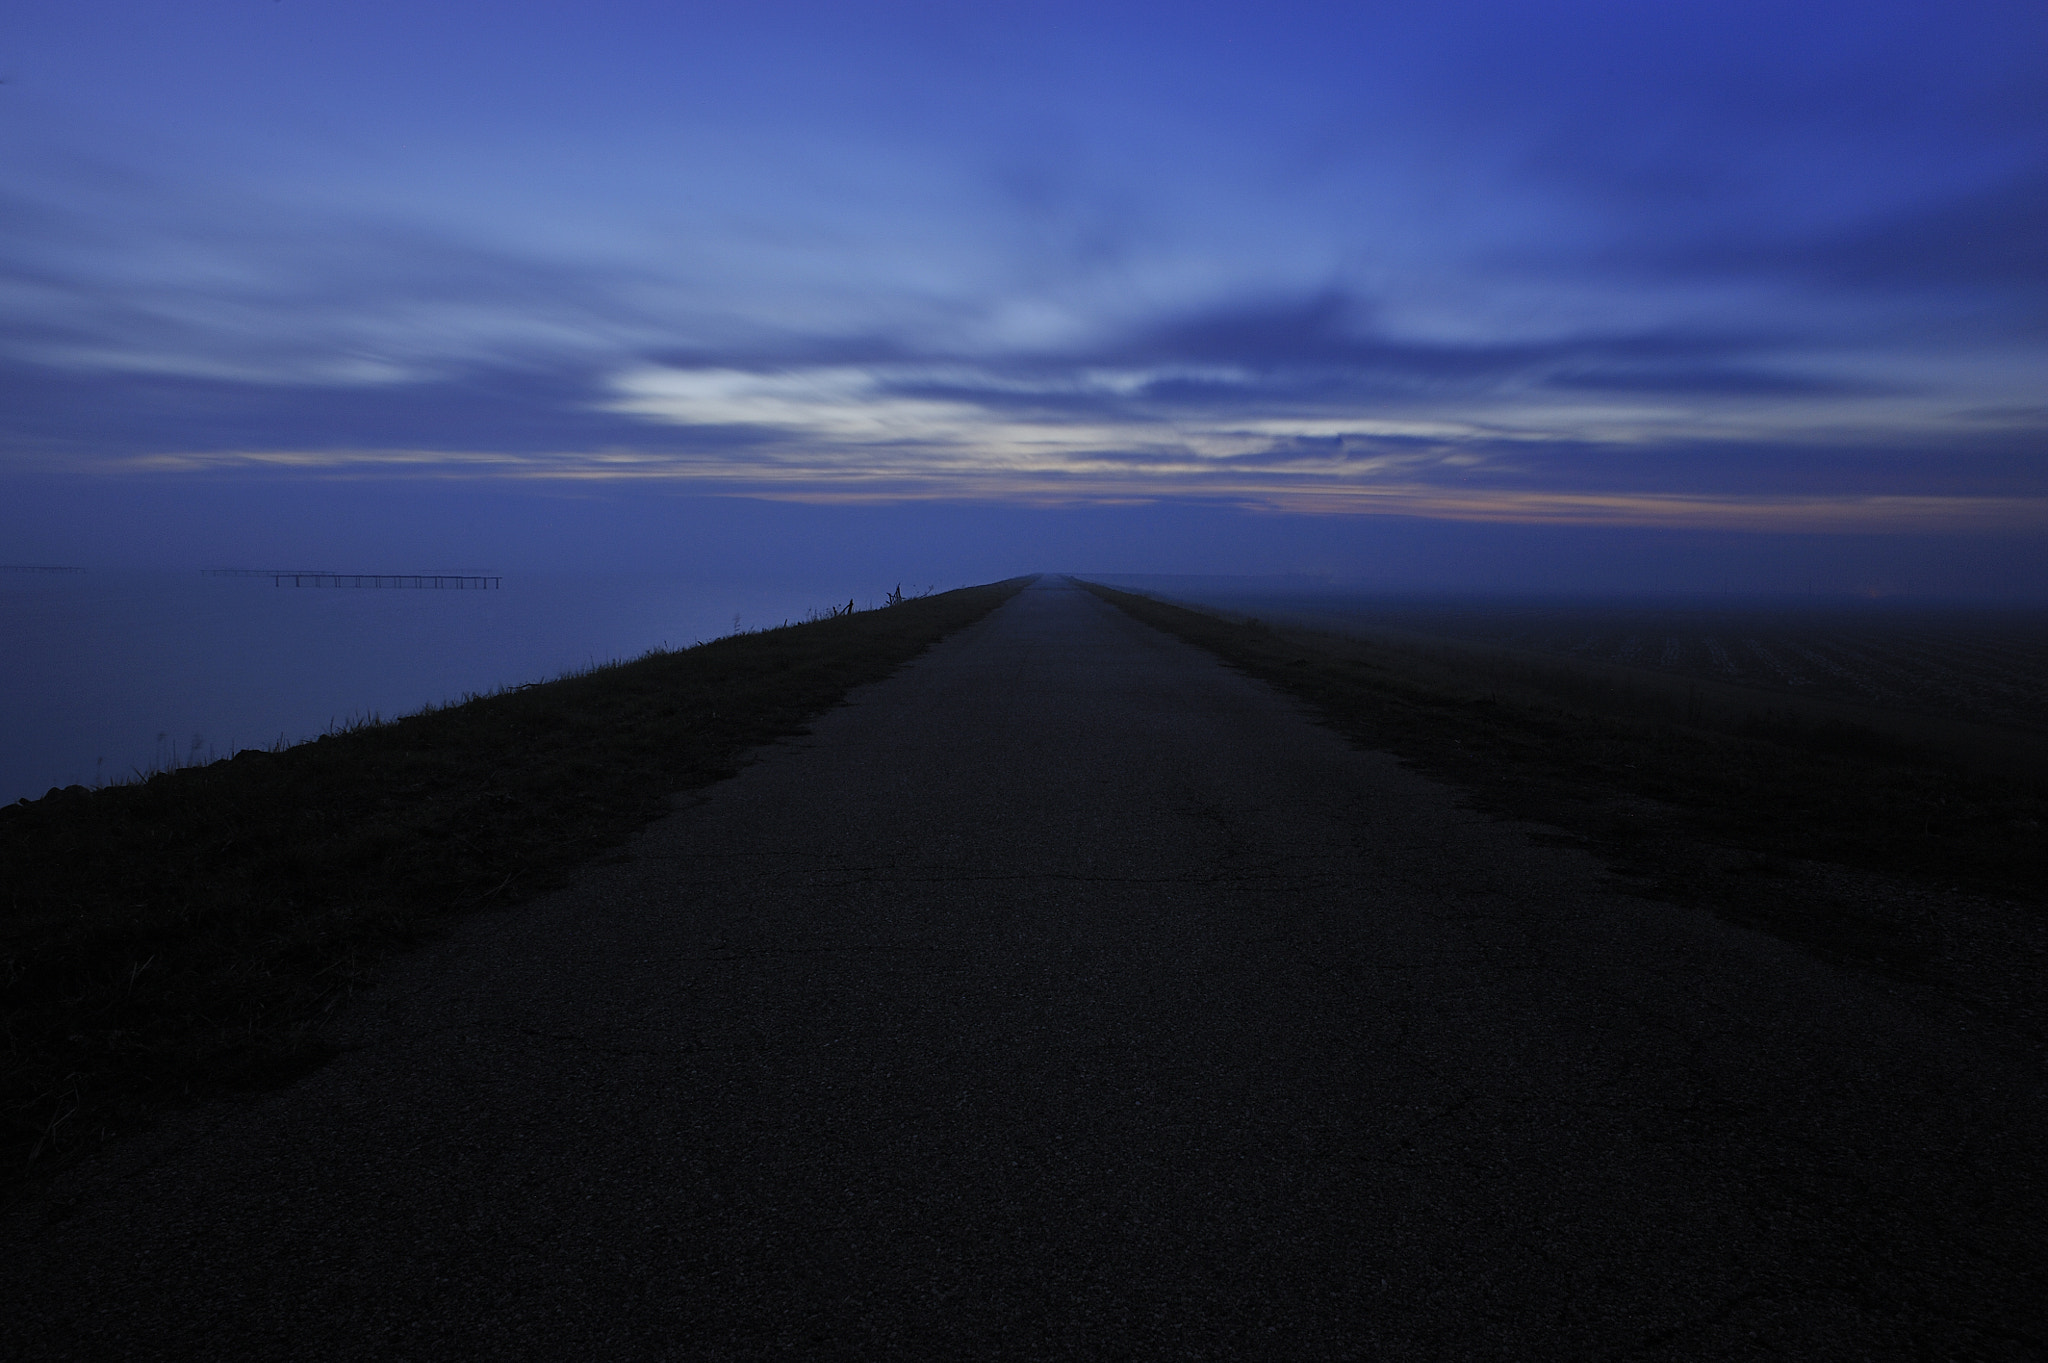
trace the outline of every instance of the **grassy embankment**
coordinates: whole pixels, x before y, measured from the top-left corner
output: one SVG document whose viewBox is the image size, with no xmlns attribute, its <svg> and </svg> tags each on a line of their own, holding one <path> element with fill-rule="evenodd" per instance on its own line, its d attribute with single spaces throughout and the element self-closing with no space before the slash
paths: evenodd
<svg viewBox="0 0 2048 1363">
<path fill-rule="evenodd" d="M 272 752 L 244 752 L 227 762 L 159 774 L 140 784 L 64 792 L 0 809 L 0 981 L 4 981 L 4 1165 L 0 1188 L 61 1165 L 167 1104 L 278 1086 L 325 1059 L 320 1021 L 368 980 L 376 961 L 432 933 L 453 914 L 514 901 L 561 882 L 566 873 L 669 809 L 665 796 L 731 775 L 745 750 L 797 731 L 856 686 L 883 678 L 941 637 L 983 616 L 1025 585 L 1025 578 L 665 652 Z"/>
<path fill-rule="evenodd" d="M 1606 858 L 1641 894 L 1701 906 L 1848 964 L 1922 980 L 1938 967 L 1939 948 L 1915 905 L 1912 886 L 2048 905 L 2048 788 L 2041 773 L 1989 770 L 1975 753 L 1953 753 L 1864 727 L 1786 711 L 1761 694 L 1750 711 L 1739 711 L 1724 697 L 1705 707 L 1656 678 L 1639 689 L 1562 667 L 1516 675 L 1443 650 L 1430 657 L 1366 640 L 1224 616 L 1084 583 L 1138 619 L 1212 651 L 1226 661 L 1311 703 L 1336 729 L 1468 791 L 1479 808 L 1544 824 Z"/>
</svg>

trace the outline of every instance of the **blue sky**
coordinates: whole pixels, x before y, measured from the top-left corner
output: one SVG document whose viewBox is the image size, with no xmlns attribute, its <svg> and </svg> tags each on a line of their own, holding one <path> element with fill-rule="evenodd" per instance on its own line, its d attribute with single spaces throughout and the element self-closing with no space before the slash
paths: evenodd
<svg viewBox="0 0 2048 1363">
<path fill-rule="evenodd" d="M 1576 564 L 1578 586 L 1631 586 L 1656 544 L 1720 542 L 1724 561 L 1779 562 L 1788 543 L 1857 568 L 1808 580 L 1856 590 L 1896 546 L 1893 590 L 2047 590 L 2048 343 L 2048 9 L 2038 4 L 1432 3 L 1427 5 L 559 4 L 272 0 L 0 5 L 0 459 L 0 557 L 74 559 L 90 550 L 234 560 L 321 535 L 336 554 L 464 552 L 519 563 L 542 542 L 659 545 L 741 521 L 784 554 L 879 535 L 900 558 L 1000 542 L 989 568 L 1357 572 L 1403 545 Z M 1637 543 L 1603 580 L 1597 544 Z"/>
</svg>

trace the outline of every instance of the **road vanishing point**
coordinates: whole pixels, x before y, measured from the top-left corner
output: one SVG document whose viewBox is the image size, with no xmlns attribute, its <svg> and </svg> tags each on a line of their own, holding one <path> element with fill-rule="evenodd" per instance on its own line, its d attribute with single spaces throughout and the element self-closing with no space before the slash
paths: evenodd
<svg viewBox="0 0 2048 1363">
<path fill-rule="evenodd" d="M 472 916 L 353 1005 L 333 1063 L 250 1103 L 183 1113 L 72 1172 L 12 1217 L 0 1287 L 0 1348 L 17 1359 L 916 1358 L 961 1359 L 1841 1359 L 2042 1357 L 2048 1116 L 2037 1059 L 1976 1040 L 1966 1016 L 1707 914 L 1631 895 L 1591 856 L 1467 808 L 1456 793 L 1317 724 L 1293 701 L 1050 576 L 722 783 L 683 797 L 622 856 L 519 908 Z"/>
</svg>

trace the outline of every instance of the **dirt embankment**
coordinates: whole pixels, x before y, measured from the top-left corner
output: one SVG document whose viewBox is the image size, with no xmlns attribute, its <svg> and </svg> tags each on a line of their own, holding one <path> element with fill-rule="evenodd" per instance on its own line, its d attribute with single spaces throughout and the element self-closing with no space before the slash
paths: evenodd
<svg viewBox="0 0 2048 1363">
<path fill-rule="evenodd" d="M 328 1058 L 321 1021 L 366 981 L 377 961 L 435 931 L 450 915 L 518 900 L 548 887 L 669 809 L 668 796 L 730 775 L 748 750 L 801 729 L 855 687 L 881 679 L 944 636 L 984 616 L 1027 584 L 1023 578 L 711 642 L 269 751 L 94 791 L 78 787 L 0 809 L 0 949 L 8 1046 L 0 1061 L 5 1126 L 0 1138 L 0 1191 L 48 1171 L 171 1104 L 285 1083 Z"/>
</svg>

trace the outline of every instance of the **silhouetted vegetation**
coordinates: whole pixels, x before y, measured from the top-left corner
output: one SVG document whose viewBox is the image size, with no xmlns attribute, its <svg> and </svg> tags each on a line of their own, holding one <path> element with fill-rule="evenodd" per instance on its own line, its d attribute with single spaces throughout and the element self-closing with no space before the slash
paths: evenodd
<svg viewBox="0 0 2048 1363">
<path fill-rule="evenodd" d="M 797 731 L 856 686 L 881 679 L 941 637 L 983 616 L 1024 586 L 1024 579 L 895 602 L 892 609 L 857 613 L 842 608 L 815 622 L 740 635 L 335 734 L 298 746 L 160 774 L 136 785 L 70 789 L 0 809 L 0 875 L 6 887 L 0 967 L 5 984 L 5 1179 L 51 1168 L 170 1103 L 286 1082 L 325 1057 L 320 1021 L 368 980 L 376 961 L 434 932 L 451 914 L 512 902 L 559 883 L 570 870 L 668 811 L 667 795 L 732 775 L 746 750 Z"/>
<path fill-rule="evenodd" d="M 1710 719 L 1701 705 L 1660 713 L 1601 677 L 1535 676 L 1510 679 L 1450 656 L 1421 657 L 1356 638 L 1232 619 L 1090 584 L 1096 595 L 1311 703 L 1339 730 L 1467 790 L 1480 808 L 1549 825 L 1568 840 L 1602 854 L 1642 893 L 1707 907 L 1840 960 L 1911 977 L 1926 965 L 1927 945 L 1909 925 L 1792 873 L 1796 867 L 1822 863 L 2038 903 L 2048 900 L 2048 796 L 2040 776 L 1987 770 L 1982 763 L 1858 725 L 1766 710 Z"/>
</svg>

